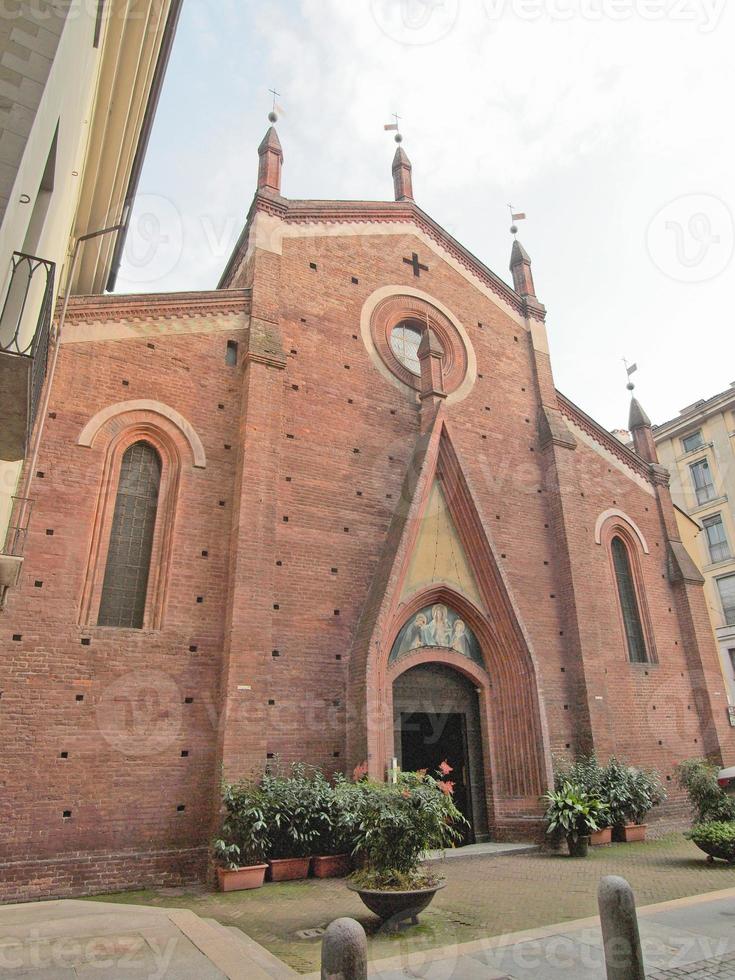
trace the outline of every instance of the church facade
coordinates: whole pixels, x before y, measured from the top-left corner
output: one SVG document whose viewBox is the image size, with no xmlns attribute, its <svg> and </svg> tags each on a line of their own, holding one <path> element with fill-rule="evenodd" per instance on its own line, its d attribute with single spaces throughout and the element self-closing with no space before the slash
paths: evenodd
<svg viewBox="0 0 735 980">
<path fill-rule="evenodd" d="M 735 743 L 699 574 L 679 540 L 665 469 L 658 464 L 649 421 L 635 400 L 630 414 L 636 452 L 625 447 L 556 389 L 529 257 L 517 240 L 512 247 L 512 288 L 467 251 L 414 203 L 409 159 L 399 146 L 393 165 L 395 200 L 384 202 L 303 201 L 281 196 L 282 147 L 272 127 L 261 144 L 257 191 L 243 233 L 216 291 L 73 298 L 67 313 L 33 489 L 34 507 L 21 582 L 0 614 L 2 645 L 3 818 L 0 885 L 5 900 L 109 890 L 193 879 L 204 874 L 222 773 L 233 778 L 295 759 L 345 773 L 363 763 L 381 780 L 394 764 L 413 769 L 450 760 L 471 840 L 537 838 L 555 760 L 590 751 L 658 769 L 670 796 L 661 817 L 683 814 L 673 767 L 693 755 L 732 760 Z"/>
</svg>

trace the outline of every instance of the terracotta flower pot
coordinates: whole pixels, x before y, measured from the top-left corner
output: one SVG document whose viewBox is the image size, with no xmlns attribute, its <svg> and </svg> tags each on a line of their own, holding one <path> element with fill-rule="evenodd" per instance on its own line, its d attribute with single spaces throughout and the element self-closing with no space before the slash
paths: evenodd
<svg viewBox="0 0 735 980">
<path fill-rule="evenodd" d="M 432 887 L 416 890 L 406 891 L 377 890 L 360 888 L 348 880 L 347 887 L 351 890 L 357 892 L 360 898 L 367 908 L 375 914 L 384 922 L 395 928 L 402 922 L 410 919 L 416 925 L 418 914 L 422 911 L 431 903 L 436 892 L 445 886 L 446 882 L 442 881 Z"/>
<path fill-rule="evenodd" d="M 646 837 L 646 829 L 647 825 L 643 824 L 627 824 L 622 828 L 623 840 L 626 842 L 633 842 L 644 841 Z"/>
<path fill-rule="evenodd" d="M 591 833 L 590 836 L 590 846 L 596 846 L 610 844 L 612 839 L 612 827 L 607 827 Z"/>
<path fill-rule="evenodd" d="M 590 840 L 590 836 L 579 836 L 575 839 L 571 835 L 567 837 L 568 852 L 570 857 L 586 857 L 588 853 L 588 849 Z"/>
<path fill-rule="evenodd" d="M 303 879 L 308 877 L 310 857 L 297 858 L 268 859 L 268 876 L 270 881 L 274 882 Z"/>
<path fill-rule="evenodd" d="M 218 867 L 217 876 L 220 891 L 225 892 L 258 888 L 263 886 L 267 864 L 258 865 L 248 866 L 232 870 Z"/>
<path fill-rule="evenodd" d="M 316 856 L 312 857 L 311 862 L 312 871 L 315 878 L 339 878 L 346 877 L 350 871 L 350 858 L 348 854 L 338 854 L 340 855 Z"/>
</svg>

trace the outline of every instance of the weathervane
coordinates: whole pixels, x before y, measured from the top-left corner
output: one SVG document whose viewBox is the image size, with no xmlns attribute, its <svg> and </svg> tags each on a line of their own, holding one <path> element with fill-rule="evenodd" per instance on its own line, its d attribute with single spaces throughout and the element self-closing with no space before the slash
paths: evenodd
<svg viewBox="0 0 735 980">
<path fill-rule="evenodd" d="M 525 220 L 527 216 L 525 212 L 515 212 L 512 204 L 507 204 L 511 214 L 512 223 L 510 231 L 516 238 L 518 232 L 517 221 Z"/>
<path fill-rule="evenodd" d="M 628 377 L 627 390 L 632 392 L 635 388 L 635 384 L 631 380 L 631 376 L 638 370 L 637 363 L 629 364 L 626 358 L 622 359 L 626 369 L 627 379 Z"/>
<path fill-rule="evenodd" d="M 268 119 L 271 123 L 275 123 L 278 119 L 278 115 L 276 111 L 277 107 L 276 98 L 282 93 L 278 93 L 273 87 L 269 91 L 273 97 L 272 108 L 268 115 Z"/>
<path fill-rule="evenodd" d="M 395 136 L 394 138 L 396 143 L 401 143 L 403 139 L 399 129 L 399 120 L 401 117 L 396 113 L 392 113 L 395 122 L 393 123 L 384 125 L 384 131 L 395 131 Z"/>
</svg>

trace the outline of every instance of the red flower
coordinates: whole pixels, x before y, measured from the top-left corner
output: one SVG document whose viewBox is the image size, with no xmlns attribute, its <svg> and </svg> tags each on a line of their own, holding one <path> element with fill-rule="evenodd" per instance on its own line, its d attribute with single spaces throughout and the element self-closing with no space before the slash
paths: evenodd
<svg viewBox="0 0 735 980">
<path fill-rule="evenodd" d="M 367 776 L 368 772 L 368 765 L 367 760 L 354 768 L 352 777 L 354 782 L 360 782 L 363 778 Z"/>
<path fill-rule="evenodd" d="M 450 781 L 437 781 L 437 785 L 440 790 L 446 795 L 451 795 L 454 790 L 454 782 Z"/>
<path fill-rule="evenodd" d="M 438 768 L 441 774 L 445 776 L 452 772 L 453 769 L 446 760 L 441 762 Z"/>
<path fill-rule="evenodd" d="M 405 788 L 402 792 L 402 797 L 406 799 L 410 799 L 411 798 L 411 794 L 409 790 Z"/>
</svg>

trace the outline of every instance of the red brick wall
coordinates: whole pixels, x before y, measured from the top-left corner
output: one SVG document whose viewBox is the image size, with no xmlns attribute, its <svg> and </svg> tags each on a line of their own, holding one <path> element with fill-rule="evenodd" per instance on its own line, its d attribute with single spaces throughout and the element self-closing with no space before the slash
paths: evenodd
<svg viewBox="0 0 735 980">
<path fill-rule="evenodd" d="M 390 385 L 374 368 L 360 336 L 360 311 L 368 295 L 387 283 L 421 288 L 447 306 L 468 331 L 477 355 L 478 379 L 468 398 L 446 410 L 488 537 L 506 577 L 540 670 L 539 683 L 554 754 L 575 750 L 592 736 L 599 753 L 658 768 L 666 780 L 678 760 L 701 752 L 702 734 L 693 701 L 674 593 L 666 575 L 666 541 L 655 498 L 581 441 L 575 450 L 553 447 L 565 506 L 559 509 L 540 442 L 533 352 L 528 332 L 411 235 L 286 239 L 281 257 L 258 252 L 252 263 L 253 324 L 283 347 L 285 369 L 254 359 L 233 369 L 225 365 L 225 343 L 231 337 L 248 347 L 242 320 L 232 316 L 231 330 L 67 344 L 62 350 L 41 455 L 23 581 L 0 618 L 3 654 L 0 724 L 3 745 L 2 856 L 7 899 L 99 891 L 195 874 L 191 849 L 205 845 L 211 833 L 220 758 L 232 775 L 262 765 L 266 753 L 338 770 L 346 764 L 347 729 L 365 725 L 365 705 L 346 701 L 350 647 L 420 430 L 416 395 Z M 204 443 L 208 466 L 196 470 L 184 451 L 164 627 L 156 632 L 79 627 L 78 611 L 104 460 L 104 431 L 91 449 L 76 445 L 83 424 L 106 405 L 137 397 L 160 400 L 185 415 Z M 626 511 L 651 545 L 642 569 L 660 664 L 641 667 L 627 663 L 607 553 L 593 541 L 596 517 L 611 506 Z M 402 259 L 414 250 L 430 268 L 418 281 Z M 143 726 L 162 741 L 130 742 Z M 578 629 L 585 657 L 580 663 L 571 637 Z M 227 705 L 226 726 L 220 724 L 220 705 Z"/>
</svg>

